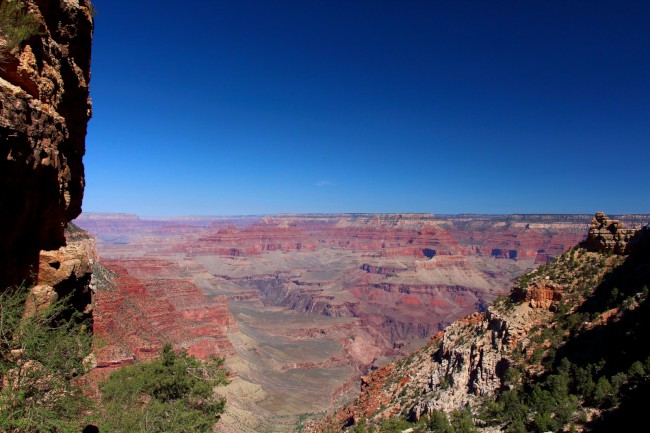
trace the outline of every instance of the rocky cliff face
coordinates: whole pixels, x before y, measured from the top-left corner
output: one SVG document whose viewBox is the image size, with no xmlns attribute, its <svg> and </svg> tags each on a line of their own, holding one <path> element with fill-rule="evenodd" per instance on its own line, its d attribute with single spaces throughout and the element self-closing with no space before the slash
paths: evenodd
<svg viewBox="0 0 650 433">
<path fill-rule="evenodd" d="M 70 223 L 65 232 L 66 244 L 55 250 L 44 250 L 40 252 L 35 284 L 30 290 L 35 296 L 28 298 L 26 306 L 25 314 L 29 315 L 33 312 L 46 307 L 58 299 L 66 298 L 70 308 L 84 314 L 87 319 L 92 315 L 92 294 L 94 289 L 93 272 L 97 256 L 94 240 L 84 231 Z"/>
<path fill-rule="evenodd" d="M 211 355 L 234 356 L 234 351 L 227 334 L 237 331 L 237 325 L 227 308 L 227 300 L 223 296 L 210 299 L 187 276 L 186 271 L 174 263 L 158 259 L 139 258 L 119 261 L 113 260 L 103 260 L 96 273 L 97 289 L 95 298 L 94 323 L 93 333 L 96 339 L 102 342 L 95 350 L 99 369 L 108 369 L 139 360 L 151 359 L 157 356 L 165 342 L 178 347 L 186 348 L 191 354 L 207 361 Z"/>
<path fill-rule="evenodd" d="M 452 324 L 432 338 L 428 346 L 408 357 L 386 366 L 363 378 L 361 394 L 358 399 L 327 416 L 306 426 L 304 432 L 352 431 L 352 426 L 376 423 L 380 420 L 396 417 L 414 422 L 436 411 L 448 413 L 471 406 L 475 415 L 485 413 L 483 408 L 497 393 L 521 388 L 522 381 L 530 388 L 555 371 L 553 366 L 562 364 L 560 354 L 577 367 L 565 368 L 563 375 L 580 371 L 581 362 L 591 368 L 583 358 L 599 351 L 591 348 L 603 346 L 602 353 L 608 367 L 596 374 L 602 374 L 601 383 L 610 375 L 620 382 L 624 376 L 616 376 L 615 363 L 608 358 L 609 344 L 615 346 L 641 332 L 647 324 L 641 313 L 646 306 L 647 283 L 650 279 L 648 256 L 650 242 L 647 229 L 640 232 L 631 240 L 629 249 L 622 246 L 620 233 L 633 234 L 598 212 L 585 242 L 517 280 L 509 296 L 500 298 L 484 313 L 475 313 Z M 573 377 L 567 390 L 575 394 L 567 407 L 584 411 L 584 419 L 603 419 L 602 407 L 594 406 L 595 398 L 584 393 Z M 489 423 L 482 419 L 484 431 L 512 431 L 512 424 Z M 621 351 L 626 355 L 634 352 L 637 359 L 645 360 L 635 343 Z M 613 224 L 616 228 L 607 241 L 602 243 L 602 229 Z M 591 428 L 575 415 L 570 421 L 577 422 L 579 430 Z M 642 318 L 632 326 L 625 323 L 636 315 Z M 626 383 L 620 389 L 634 389 L 635 383 Z M 625 369 L 632 363 L 626 359 L 622 364 Z M 535 408 L 536 401 L 531 397 L 530 408 Z M 629 257 L 621 253 L 631 251 L 636 254 Z M 582 399 L 577 409 L 571 404 Z M 555 430 L 555 426 L 538 431 Z M 532 409 L 532 417 L 540 414 Z M 559 427 L 566 427 L 558 421 Z"/>
<path fill-rule="evenodd" d="M 597 212 L 590 225 L 588 236 L 585 242 L 584 246 L 593 251 L 608 253 L 621 254 L 626 253 L 629 240 L 637 233 L 635 229 L 624 228 L 622 223 L 618 220 L 610 219 L 607 215 L 602 212 Z"/>
<path fill-rule="evenodd" d="M 19 7 L 19 14 L 36 24 L 34 30 L 15 43 L 11 43 L 13 28 L 0 28 L 0 108 L 0 260 L 0 289 L 26 281 L 58 288 L 66 278 L 60 275 L 69 270 L 77 278 L 90 269 L 77 266 L 72 270 L 67 267 L 69 254 L 78 255 L 66 246 L 64 230 L 68 222 L 80 214 L 84 187 L 84 173 L 82 160 L 85 150 L 86 125 L 91 115 L 89 91 L 91 44 L 93 28 L 92 8 L 88 0 L 3 0 L 0 5 L 11 3 Z M 44 254 L 39 258 L 40 250 L 50 250 Z M 43 281 L 55 275 L 55 281 Z"/>
</svg>

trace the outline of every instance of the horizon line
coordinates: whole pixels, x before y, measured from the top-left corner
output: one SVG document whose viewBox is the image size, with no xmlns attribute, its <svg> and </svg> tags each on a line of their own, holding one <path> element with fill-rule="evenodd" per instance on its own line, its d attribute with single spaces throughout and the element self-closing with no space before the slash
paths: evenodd
<svg viewBox="0 0 650 433">
<path fill-rule="evenodd" d="M 168 215 L 164 216 L 156 215 L 148 215 L 126 212 L 97 212 L 90 211 L 83 212 L 72 220 L 73 221 L 85 215 L 106 215 L 130 217 L 137 217 L 138 219 L 153 220 L 166 220 L 196 218 L 208 219 L 209 218 L 252 218 L 275 217 L 306 216 L 407 216 L 452 217 L 491 216 L 495 217 L 500 216 L 592 216 L 601 211 L 591 212 L 568 213 L 554 212 L 547 213 L 541 212 L 485 213 L 470 212 L 460 213 L 405 212 L 302 212 L 292 213 L 288 212 L 274 213 L 238 214 Z M 650 217 L 650 213 L 634 212 L 603 212 L 609 216 L 624 217 Z"/>
</svg>

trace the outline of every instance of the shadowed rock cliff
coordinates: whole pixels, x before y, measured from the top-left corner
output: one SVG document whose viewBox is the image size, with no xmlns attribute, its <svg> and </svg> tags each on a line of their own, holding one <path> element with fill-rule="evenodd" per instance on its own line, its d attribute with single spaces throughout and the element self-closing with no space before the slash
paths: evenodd
<svg viewBox="0 0 650 433">
<path fill-rule="evenodd" d="M 67 268 L 72 274 L 85 273 L 89 269 L 56 267 L 66 262 L 65 257 L 53 257 L 66 254 L 64 230 L 68 222 L 80 214 L 84 187 L 84 172 L 82 160 L 85 150 L 86 125 L 91 115 L 89 91 L 91 45 L 93 28 L 92 8 L 88 0 L 33 0 L 11 1 L 0 1 L 6 14 L 15 13 L 3 22 L 4 27 L 0 29 L 0 174 L 0 288 L 27 282 L 55 286 L 65 279 L 61 274 Z M 36 24 L 19 39 L 15 40 L 16 26 L 28 26 L 29 22 Z M 42 260 L 39 267 L 40 250 L 50 250 Z M 55 281 L 46 281 L 50 275 L 57 274 Z"/>
</svg>

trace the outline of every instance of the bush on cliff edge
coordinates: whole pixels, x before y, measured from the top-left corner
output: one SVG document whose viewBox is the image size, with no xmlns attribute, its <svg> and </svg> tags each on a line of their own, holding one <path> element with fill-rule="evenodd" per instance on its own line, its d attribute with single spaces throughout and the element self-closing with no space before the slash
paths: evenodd
<svg viewBox="0 0 650 433">
<path fill-rule="evenodd" d="M 101 386 L 103 405 L 103 411 L 96 423 L 102 432 L 161 432 L 171 433 L 210 432 L 224 409 L 225 400 L 214 396 L 214 386 L 227 384 L 225 371 L 223 367 L 223 359 L 212 357 L 208 362 L 204 362 L 190 355 L 184 350 L 176 353 L 168 343 L 163 348 L 160 359 L 135 364 L 123 367 L 113 373 Z"/>
<path fill-rule="evenodd" d="M 25 41 L 39 33 L 39 24 L 36 18 L 28 12 L 25 5 L 22 1 L 16 0 L 11 1 L 7 0 L 0 4 L 0 37 L 2 40 L 2 48 L 8 52 L 16 52 Z"/>
<path fill-rule="evenodd" d="M 33 295 L 23 287 L 0 290 L 0 432 L 48 432 L 63 433 L 80 431 L 81 420 L 91 404 L 84 395 L 77 379 L 84 371 L 84 357 L 90 352 L 91 336 L 88 327 L 77 314 L 70 314 L 65 299 L 55 302 L 48 307 L 29 315 L 24 314 L 27 300 L 38 306 L 38 299 L 28 299 Z"/>
</svg>

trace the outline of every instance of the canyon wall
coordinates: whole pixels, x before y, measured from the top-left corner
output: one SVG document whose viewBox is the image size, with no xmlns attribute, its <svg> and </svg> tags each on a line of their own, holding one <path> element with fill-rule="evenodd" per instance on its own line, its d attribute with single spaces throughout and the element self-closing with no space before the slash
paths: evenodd
<svg viewBox="0 0 650 433">
<path fill-rule="evenodd" d="M 517 279 L 509 295 L 500 298 L 484 312 L 474 313 L 453 323 L 431 338 L 427 346 L 408 357 L 389 364 L 362 378 L 360 397 L 322 418 L 309 422 L 303 431 L 313 433 L 329 431 L 354 431 L 353 426 L 378 423 L 389 418 L 409 419 L 412 423 L 437 411 L 448 414 L 470 406 L 475 416 L 479 414 L 497 392 L 515 389 L 522 377 L 532 382 L 542 380 L 558 352 L 557 365 L 562 355 L 567 355 L 573 340 L 593 332 L 588 343 L 576 350 L 575 360 L 584 355 L 588 346 L 603 342 L 607 334 L 611 345 L 625 339 L 609 330 L 620 326 L 618 333 L 629 337 L 640 324 L 627 328 L 630 315 L 642 316 L 642 305 L 647 297 L 648 265 L 649 239 L 648 230 L 624 229 L 622 224 L 599 212 L 592 223 L 586 239 L 578 246 L 570 249 L 550 262 Z M 483 419 L 476 422 L 486 432 L 512 431 L 507 424 L 491 425 Z M 612 287 L 626 287 L 628 297 L 611 298 Z M 603 242 L 603 227 L 614 227 L 605 238 L 612 242 Z M 632 248 L 621 248 L 622 232 Z M 598 310 L 593 305 L 604 300 L 607 305 Z M 596 410 L 592 410 L 590 418 L 601 414 Z M 646 319 L 638 319 L 647 327 Z M 625 255 L 632 250 L 634 257 Z"/>
<path fill-rule="evenodd" d="M 63 295 L 69 295 L 78 310 L 86 310 L 90 302 L 90 284 L 94 252 L 93 241 L 77 229 L 69 230 L 67 243 L 65 229 L 71 220 L 80 214 L 84 187 L 84 170 L 82 160 L 85 150 L 86 127 L 91 114 L 89 91 L 91 48 L 93 29 L 93 10 L 89 0 L 27 0 L 10 2 L 1 0 L 3 18 L 0 36 L 0 290 L 24 283 L 32 287 L 38 303 L 47 303 Z M 17 35 L 22 29 L 24 33 L 17 39 Z"/>
<path fill-rule="evenodd" d="M 304 413 L 317 413 L 357 396 L 361 376 L 377 368 L 384 373 L 386 364 L 427 344 L 436 333 L 457 319 L 480 310 L 474 320 L 485 324 L 485 337 L 494 314 L 485 310 L 498 295 L 504 294 L 518 276 L 556 256 L 585 238 L 585 228 L 594 215 L 452 215 L 398 214 L 284 215 L 253 217 L 229 217 L 161 219 L 142 219 L 132 215 L 83 214 L 75 222 L 95 236 L 106 276 L 97 287 L 94 332 L 106 344 L 96 353 L 100 371 L 107 372 L 121 364 L 148 358 L 166 340 L 203 358 L 213 353 L 225 357 L 234 381 L 225 391 L 229 405 L 219 424 L 219 432 L 289 432 Z M 456 341 L 468 332 L 464 327 L 455 326 L 443 337 L 445 365 L 475 365 L 480 354 L 467 346 L 455 351 Z M 545 281 L 529 300 L 538 307 L 554 302 L 556 285 Z M 473 389 L 483 392 L 498 382 L 498 377 L 487 373 L 472 379 Z M 649 215 L 617 217 L 632 227 L 647 223 Z M 426 402 L 421 412 L 435 407 Z"/>
</svg>

